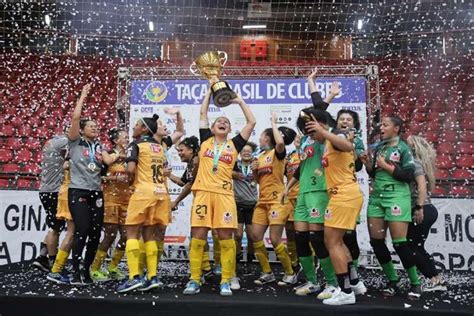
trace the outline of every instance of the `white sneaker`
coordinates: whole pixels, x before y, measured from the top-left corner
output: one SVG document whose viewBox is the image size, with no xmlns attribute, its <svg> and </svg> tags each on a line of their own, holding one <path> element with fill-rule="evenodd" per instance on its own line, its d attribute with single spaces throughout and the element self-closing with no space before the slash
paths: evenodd
<svg viewBox="0 0 474 316">
<path fill-rule="evenodd" d="M 273 282 L 276 280 L 274 275 L 271 271 L 270 273 L 262 273 L 258 279 L 253 281 L 255 282 L 254 283 L 258 285 L 262 285 L 268 283 Z"/>
<path fill-rule="evenodd" d="M 240 279 L 237 277 L 232 277 L 230 281 L 230 286 L 231 290 L 239 290 L 241 288 L 240 285 L 240 281 L 239 283 Z"/>
<path fill-rule="evenodd" d="M 367 291 L 367 289 L 362 281 L 358 280 L 360 281 L 355 285 L 351 285 L 352 291 L 353 291 L 355 295 L 362 295 L 366 293 Z"/>
<path fill-rule="evenodd" d="M 327 283 L 324 289 L 321 293 L 318 294 L 317 298 L 321 300 L 328 299 L 337 294 L 340 290 L 339 288 L 332 285 L 329 285 Z"/>
<path fill-rule="evenodd" d="M 295 289 L 295 294 L 299 296 L 304 296 L 308 295 L 313 294 L 319 291 L 320 289 L 319 285 L 313 283 L 309 281 L 308 282 L 300 286 Z"/>
<path fill-rule="evenodd" d="M 278 281 L 278 285 L 283 286 L 292 285 L 297 283 L 297 274 L 296 273 L 289 275 L 285 274 L 282 279 L 281 281 Z"/>
<path fill-rule="evenodd" d="M 328 305 L 342 305 L 355 304 L 356 300 L 354 292 L 352 292 L 348 294 L 342 291 L 338 291 L 340 292 L 334 295 L 330 298 L 323 300 L 323 304 Z"/>
</svg>

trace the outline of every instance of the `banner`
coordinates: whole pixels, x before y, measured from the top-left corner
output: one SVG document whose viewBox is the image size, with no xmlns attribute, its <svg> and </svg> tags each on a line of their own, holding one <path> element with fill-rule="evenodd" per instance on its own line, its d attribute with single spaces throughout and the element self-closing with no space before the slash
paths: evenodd
<svg viewBox="0 0 474 316">
<path fill-rule="evenodd" d="M 204 80 L 165 80 L 161 81 L 143 80 L 136 80 L 131 82 L 130 111 L 130 137 L 135 123 L 139 118 L 150 117 L 157 113 L 172 132 L 175 128 L 175 120 L 163 112 L 164 107 L 177 107 L 181 109 L 185 127 L 185 136 L 195 135 L 199 138 L 199 115 L 201 103 L 207 93 L 208 83 Z M 259 80 L 255 79 L 237 80 L 228 80 L 229 84 L 236 93 L 240 94 L 249 106 L 257 119 L 257 124 L 249 140 L 258 144 L 258 139 L 263 130 L 271 126 L 270 119 L 272 112 L 276 112 L 278 117 L 277 125 L 287 126 L 296 130 L 296 120 L 301 109 L 312 105 L 310 93 L 306 79 L 277 79 Z M 319 78 L 316 82 L 317 89 L 324 100 L 329 92 L 332 82 L 337 81 L 341 87 L 341 93 L 333 101 L 328 110 L 335 118 L 338 111 L 342 109 L 353 110 L 359 114 L 363 138 L 365 145 L 367 132 L 366 127 L 367 116 L 366 109 L 366 80 L 360 76 L 352 78 Z M 180 204 L 178 211 L 173 213 L 173 224 L 168 227 L 167 234 L 173 239 L 182 241 L 186 246 L 189 241 L 188 235 L 190 230 L 189 222 L 192 199 L 189 197 Z M 230 119 L 232 130 L 232 136 L 237 135 L 246 122 L 239 106 L 235 104 L 222 108 L 213 106 L 211 101 L 208 116 L 211 123 L 218 117 L 225 116 Z M 167 154 L 173 170 L 173 174 L 181 176 L 186 166 L 180 160 L 176 150 L 173 146 Z M 364 170 L 358 174 L 359 182 L 366 197 L 368 193 L 368 176 Z M 180 193 L 180 187 L 170 183 L 170 192 L 172 199 Z M 366 201 L 362 214 L 363 221 L 361 225 L 365 225 Z M 267 233 L 265 240 L 267 247 L 272 247 Z M 292 145 L 287 147 L 288 152 L 293 149 Z M 242 243 L 246 246 L 246 239 Z M 364 232 L 360 231 L 362 237 Z"/>
<path fill-rule="evenodd" d="M 40 202 L 38 192 L 34 191 L 11 191 L 0 190 L 0 265 L 7 264 L 34 259 L 39 253 L 40 244 L 43 240 L 47 231 L 47 227 L 45 223 L 46 215 Z M 438 219 L 432 228 L 426 244 L 427 251 L 432 254 L 438 268 L 452 270 L 474 270 L 474 215 L 471 210 L 474 199 L 434 199 L 433 202 L 439 213 Z M 180 259 L 187 259 L 187 251 L 183 240 L 175 238 L 167 231 L 166 243 L 169 247 L 165 254 L 167 258 Z M 361 239 L 359 239 L 363 254 L 361 262 L 362 266 L 369 266 L 377 264 L 371 248 L 362 247 Z M 394 262 L 399 263 L 399 259 L 391 247 Z M 367 226 L 361 224 L 358 229 L 367 232 Z M 186 240 L 189 233 L 189 226 L 184 228 Z M 169 227 L 176 233 L 176 222 Z"/>
</svg>

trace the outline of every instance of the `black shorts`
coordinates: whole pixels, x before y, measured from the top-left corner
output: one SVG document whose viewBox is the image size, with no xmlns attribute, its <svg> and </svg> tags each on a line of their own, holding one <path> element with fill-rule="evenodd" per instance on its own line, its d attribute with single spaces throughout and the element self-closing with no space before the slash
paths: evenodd
<svg viewBox="0 0 474 316">
<path fill-rule="evenodd" d="M 49 228 L 57 232 L 61 232 L 65 226 L 65 221 L 63 220 L 57 219 L 56 215 L 57 213 L 58 196 L 58 192 L 40 192 L 39 194 L 40 200 L 46 212 L 46 223 Z"/>
<path fill-rule="evenodd" d="M 245 205 L 237 204 L 237 211 L 238 223 L 241 224 L 251 225 L 252 223 L 252 219 L 254 211 L 255 205 Z"/>
</svg>

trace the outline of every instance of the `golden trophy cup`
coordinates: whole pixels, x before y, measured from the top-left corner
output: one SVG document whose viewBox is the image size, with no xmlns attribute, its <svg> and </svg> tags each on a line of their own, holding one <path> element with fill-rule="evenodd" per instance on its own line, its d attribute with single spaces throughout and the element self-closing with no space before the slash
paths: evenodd
<svg viewBox="0 0 474 316">
<path fill-rule="evenodd" d="M 222 73 L 223 67 L 227 61 L 228 57 L 226 52 L 222 51 L 209 51 L 211 52 L 206 52 L 198 57 L 191 65 L 189 69 L 195 75 L 202 76 L 209 80 L 213 96 L 214 105 L 221 107 L 228 106 L 231 102 L 231 100 L 237 97 L 236 93 L 232 91 L 232 90 L 228 83 L 219 79 Z"/>
</svg>

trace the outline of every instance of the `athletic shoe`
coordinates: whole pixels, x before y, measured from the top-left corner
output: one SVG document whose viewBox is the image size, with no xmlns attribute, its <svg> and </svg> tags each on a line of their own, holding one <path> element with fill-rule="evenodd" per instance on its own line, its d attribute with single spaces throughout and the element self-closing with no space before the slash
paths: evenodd
<svg viewBox="0 0 474 316">
<path fill-rule="evenodd" d="M 317 298 L 321 300 L 323 300 L 331 298 L 337 294 L 340 290 L 339 288 L 332 285 L 329 285 L 327 283 L 323 291 L 317 295 Z"/>
<path fill-rule="evenodd" d="M 223 296 L 232 296 L 233 293 L 232 292 L 231 288 L 230 283 L 227 282 L 225 283 L 220 284 L 220 295 Z"/>
<path fill-rule="evenodd" d="M 198 294 L 200 291 L 200 286 L 196 281 L 192 280 L 191 280 L 187 283 L 186 287 L 183 292 L 184 295 L 191 295 Z"/>
<path fill-rule="evenodd" d="M 256 280 L 254 280 L 254 283 L 258 285 L 263 285 L 267 283 L 273 282 L 276 280 L 274 275 L 273 272 L 269 272 L 271 273 L 261 273 L 260 277 Z"/>
<path fill-rule="evenodd" d="M 90 275 L 90 272 L 88 271 L 83 271 L 81 274 L 81 280 L 83 285 L 92 285 L 94 282 Z"/>
<path fill-rule="evenodd" d="M 96 271 L 92 271 L 90 272 L 90 276 L 94 282 L 104 282 L 110 280 L 110 279 L 107 274 L 107 273 L 103 271 L 98 270 Z"/>
<path fill-rule="evenodd" d="M 396 295 L 400 290 L 399 281 L 389 281 L 389 282 L 385 288 L 381 290 L 382 295 L 388 297 L 392 297 Z"/>
<path fill-rule="evenodd" d="M 70 284 L 73 285 L 77 286 L 81 286 L 83 285 L 81 277 L 81 274 L 78 272 L 74 272 L 73 271 L 72 276 L 70 279 Z"/>
<path fill-rule="evenodd" d="M 355 285 L 351 285 L 352 291 L 353 291 L 355 295 L 362 295 L 366 293 L 367 291 L 367 289 L 364 284 L 360 279 L 359 282 Z"/>
<path fill-rule="evenodd" d="M 295 273 L 290 275 L 286 274 L 284 275 L 281 281 L 278 282 L 278 285 L 283 286 L 292 285 L 297 283 L 297 274 Z"/>
<path fill-rule="evenodd" d="M 447 291 L 447 287 L 445 282 L 444 281 L 440 281 L 436 282 L 429 281 L 429 283 L 424 286 L 422 290 L 424 291 L 422 292 L 442 292 Z"/>
<path fill-rule="evenodd" d="M 50 266 L 48 258 L 45 256 L 39 256 L 32 262 L 32 266 L 44 272 L 49 272 L 50 270 Z"/>
<path fill-rule="evenodd" d="M 409 291 L 407 296 L 409 300 L 419 300 L 421 297 L 422 291 L 420 286 L 414 286 L 412 285 Z"/>
<path fill-rule="evenodd" d="M 323 300 L 323 304 L 328 305 L 344 305 L 355 304 L 356 300 L 354 292 L 352 292 L 348 294 L 342 291 L 339 291 L 338 293 L 334 295 L 330 298 Z"/>
<path fill-rule="evenodd" d="M 304 296 L 312 294 L 314 294 L 320 290 L 320 286 L 309 281 L 304 284 L 296 288 L 295 289 L 295 294 L 299 296 Z"/>
<path fill-rule="evenodd" d="M 69 284 L 70 282 L 70 278 L 60 273 L 55 273 L 51 272 L 47 274 L 47 280 L 54 282 L 58 284 Z"/>
<path fill-rule="evenodd" d="M 207 270 L 206 272 L 206 270 L 202 270 L 202 277 L 201 275 L 202 280 L 206 281 L 212 277 L 213 275 L 213 270 L 211 269 Z"/>
<path fill-rule="evenodd" d="M 215 265 L 213 268 L 213 273 L 216 275 L 221 275 L 222 273 L 222 269 L 221 265 Z"/>
<path fill-rule="evenodd" d="M 236 277 L 232 277 L 230 281 L 230 286 L 231 290 L 239 290 L 241 288 L 240 283 L 240 278 Z"/>
<path fill-rule="evenodd" d="M 160 288 L 164 286 L 164 284 L 159 280 L 157 276 L 155 276 L 150 279 L 151 280 L 146 280 L 146 281 L 143 286 L 144 287 L 139 288 L 138 290 L 143 292 L 151 290 L 156 288 Z"/>
<path fill-rule="evenodd" d="M 137 276 L 136 275 L 133 279 L 129 279 L 124 282 L 118 287 L 117 292 L 120 293 L 126 293 L 132 291 L 132 290 L 141 288 L 143 285 L 143 281 L 141 277 Z"/>
<path fill-rule="evenodd" d="M 108 268 L 108 275 L 110 279 L 117 280 L 122 280 L 126 278 L 126 275 L 117 267 L 115 268 Z"/>
<path fill-rule="evenodd" d="M 303 271 L 302 268 L 303 267 L 299 264 L 296 264 L 296 265 L 292 267 L 298 279 L 299 274 Z"/>
</svg>

